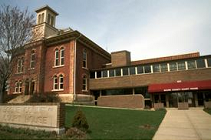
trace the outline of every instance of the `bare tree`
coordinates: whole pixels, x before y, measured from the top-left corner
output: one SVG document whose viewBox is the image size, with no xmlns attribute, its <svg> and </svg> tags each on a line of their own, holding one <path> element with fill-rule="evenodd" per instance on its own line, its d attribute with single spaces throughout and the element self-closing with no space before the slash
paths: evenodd
<svg viewBox="0 0 211 140">
<path fill-rule="evenodd" d="M 21 11 L 18 7 L 14 7 L 3 5 L 0 9 L 0 103 L 2 103 L 4 94 L 6 89 L 6 83 L 10 76 L 12 72 L 14 66 L 13 61 L 15 57 L 19 52 L 21 50 L 23 50 L 24 45 L 28 42 L 29 42 L 32 37 L 32 28 L 35 23 L 34 16 L 34 15 L 29 12 L 27 8 L 25 10 Z"/>
</svg>

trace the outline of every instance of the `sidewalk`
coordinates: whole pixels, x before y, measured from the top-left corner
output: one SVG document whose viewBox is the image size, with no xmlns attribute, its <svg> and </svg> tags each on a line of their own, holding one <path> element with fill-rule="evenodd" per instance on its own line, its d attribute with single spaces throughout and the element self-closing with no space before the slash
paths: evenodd
<svg viewBox="0 0 211 140">
<path fill-rule="evenodd" d="M 153 138 L 153 140 L 164 140 L 162 139 L 170 140 L 174 139 L 175 140 L 183 139 L 196 140 L 203 139 L 203 140 L 207 139 L 211 140 L 211 115 L 208 114 L 201 109 L 203 108 L 191 108 L 187 110 L 167 109 L 167 113 L 158 130 Z"/>
</svg>

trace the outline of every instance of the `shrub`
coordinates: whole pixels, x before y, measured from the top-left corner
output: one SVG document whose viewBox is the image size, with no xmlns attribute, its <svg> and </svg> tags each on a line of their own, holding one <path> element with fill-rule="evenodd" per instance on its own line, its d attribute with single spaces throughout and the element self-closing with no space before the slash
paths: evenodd
<svg viewBox="0 0 211 140">
<path fill-rule="evenodd" d="M 87 131 L 89 127 L 85 114 L 83 113 L 81 109 L 78 109 L 73 119 L 72 126 L 77 128 L 83 131 Z"/>
<path fill-rule="evenodd" d="M 47 102 L 51 102 L 56 103 L 61 101 L 57 93 L 45 92 L 47 93 L 41 94 L 42 93 L 33 94 L 31 98 L 30 98 L 28 102 L 31 103 L 38 103 L 42 102 L 40 103 Z"/>
<path fill-rule="evenodd" d="M 86 133 L 79 129 L 75 127 L 71 127 L 73 128 L 69 128 L 66 132 L 66 136 L 73 139 L 86 139 Z"/>
<path fill-rule="evenodd" d="M 4 103 L 6 103 L 15 98 L 20 94 L 4 94 L 3 99 Z"/>
</svg>

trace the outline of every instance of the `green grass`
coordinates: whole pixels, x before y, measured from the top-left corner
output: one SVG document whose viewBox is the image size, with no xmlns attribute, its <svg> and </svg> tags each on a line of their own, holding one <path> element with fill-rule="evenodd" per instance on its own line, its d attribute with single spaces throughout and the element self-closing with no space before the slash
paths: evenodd
<svg viewBox="0 0 211 140">
<path fill-rule="evenodd" d="M 164 110 L 156 111 L 131 110 L 121 109 L 110 109 L 90 107 L 80 107 L 86 116 L 89 126 L 89 130 L 87 134 L 87 139 L 152 139 L 166 113 Z M 35 131 L 27 129 L 19 129 L 11 128 L 7 126 L 0 126 L 0 139 L 57 139 L 66 139 L 68 138 L 64 135 L 57 137 L 54 133 L 41 131 Z M 78 108 L 77 106 L 66 106 L 66 121 L 65 123 L 66 127 L 71 127 L 72 121 L 75 114 Z"/>
<path fill-rule="evenodd" d="M 211 115 L 211 109 L 205 108 L 204 111 Z"/>
<path fill-rule="evenodd" d="M 85 113 L 89 126 L 90 133 L 88 133 L 88 138 L 95 139 L 152 139 L 160 124 L 165 115 L 165 111 L 144 111 L 136 110 L 114 109 L 96 108 L 90 107 L 81 107 L 82 111 Z M 78 107 L 74 106 L 67 106 L 66 109 L 66 126 L 69 127 L 71 126 L 73 118 L 76 112 Z M 150 126 L 148 127 L 143 127 L 145 126 Z"/>
</svg>

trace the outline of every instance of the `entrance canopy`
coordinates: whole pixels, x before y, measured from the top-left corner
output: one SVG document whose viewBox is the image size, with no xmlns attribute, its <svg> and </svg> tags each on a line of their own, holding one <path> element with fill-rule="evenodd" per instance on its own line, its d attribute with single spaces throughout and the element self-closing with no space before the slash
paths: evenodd
<svg viewBox="0 0 211 140">
<path fill-rule="evenodd" d="M 180 91 L 197 90 L 204 90 L 211 89 L 211 80 L 207 80 L 203 81 L 199 81 L 183 82 L 179 81 L 175 83 L 169 83 L 157 84 L 153 84 L 149 85 L 148 90 L 149 93 L 162 92 L 176 91 Z"/>
</svg>

